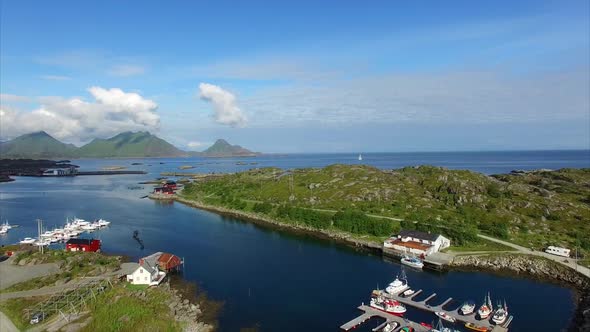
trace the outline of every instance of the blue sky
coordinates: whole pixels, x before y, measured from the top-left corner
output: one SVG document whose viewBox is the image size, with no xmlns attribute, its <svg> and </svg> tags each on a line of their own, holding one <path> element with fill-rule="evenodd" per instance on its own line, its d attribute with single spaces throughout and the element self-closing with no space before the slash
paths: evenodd
<svg viewBox="0 0 590 332">
<path fill-rule="evenodd" d="M 220 137 L 260 152 L 434 151 L 590 148 L 590 6 L 588 1 L 451 1 L 447 2 L 343 1 L 242 2 L 72 1 L 1 1 L 0 26 L 0 135 L 4 140 L 29 131 L 44 130 L 65 141 L 81 144 L 95 137 L 107 137 L 124 130 L 149 130 L 183 148 L 201 150 Z"/>
</svg>

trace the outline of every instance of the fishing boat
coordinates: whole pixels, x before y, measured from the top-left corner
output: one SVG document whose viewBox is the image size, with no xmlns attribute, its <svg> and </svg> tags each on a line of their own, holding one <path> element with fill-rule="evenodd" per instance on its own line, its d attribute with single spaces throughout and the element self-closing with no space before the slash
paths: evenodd
<svg viewBox="0 0 590 332">
<path fill-rule="evenodd" d="M 408 266 L 416 268 L 421 269 L 423 268 L 424 264 L 420 259 L 416 257 L 405 256 L 401 258 L 401 263 Z"/>
<path fill-rule="evenodd" d="M 491 315 L 493 308 L 493 307 L 491 299 L 489 292 L 488 292 L 487 296 L 484 297 L 484 301 L 483 303 L 478 310 L 478 314 L 481 320 L 482 319 L 486 319 Z"/>
<path fill-rule="evenodd" d="M 437 325 L 433 328 L 432 328 L 427 332 L 460 332 L 456 330 L 453 330 L 450 328 L 444 326 L 440 318 L 439 319 Z"/>
<path fill-rule="evenodd" d="M 49 238 L 54 236 L 54 232 L 52 231 L 46 230 L 48 231 L 46 231 L 40 235 L 41 237 L 45 238 Z"/>
<path fill-rule="evenodd" d="M 392 314 L 399 315 L 403 315 L 407 310 L 405 306 L 399 302 L 394 300 L 382 297 L 380 291 L 373 291 L 370 302 L 370 306 L 379 310 Z"/>
<path fill-rule="evenodd" d="M 490 329 L 484 326 L 479 326 L 474 324 L 474 323 L 469 322 L 465 324 L 465 326 L 466 328 L 474 331 L 483 332 L 488 332 L 489 330 Z"/>
<path fill-rule="evenodd" d="M 408 297 L 416 293 L 415 292 L 415 291 L 411 289 L 408 289 L 401 294 L 401 295 L 405 297 Z"/>
<path fill-rule="evenodd" d="M 498 304 L 497 308 L 495 312 L 492 317 L 492 321 L 496 324 L 498 325 L 502 324 L 507 321 L 508 315 L 508 308 L 505 301 L 504 300 L 504 304 Z"/>
<path fill-rule="evenodd" d="M 394 281 L 390 283 L 386 289 L 386 292 L 393 295 L 396 294 L 400 293 L 408 289 L 409 287 L 407 283 L 407 279 L 405 273 L 406 272 L 402 269 L 401 275 L 397 277 Z"/>
<path fill-rule="evenodd" d="M 473 313 L 475 309 L 476 305 L 474 301 L 469 300 L 465 302 L 464 302 L 460 309 L 460 310 L 463 315 L 469 315 Z"/>
<path fill-rule="evenodd" d="M 23 244 L 33 244 L 36 240 L 36 239 L 28 237 L 26 237 L 18 243 Z"/>
<path fill-rule="evenodd" d="M 451 316 L 446 313 L 442 311 L 438 311 L 434 313 L 436 315 L 442 319 L 443 319 L 449 322 L 453 323 L 457 320 L 452 316 Z"/>
<path fill-rule="evenodd" d="M 39 246 L 47 246 L 51 244 L 51 241 L 46 239 L 41 239 L 43 240 L 38 240 L 33 243 L 34 245 Z"/>
</svg>

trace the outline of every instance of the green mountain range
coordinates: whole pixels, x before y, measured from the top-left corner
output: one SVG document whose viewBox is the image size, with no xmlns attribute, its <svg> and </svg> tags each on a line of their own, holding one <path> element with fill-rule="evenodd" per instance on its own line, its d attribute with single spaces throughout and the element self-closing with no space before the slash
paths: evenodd
<svg viewBox="0 0 590 332">
<path fill-rule="evenodd" d="M 194 156 L 217 157 L 248 156 L 256 155 L 255 153 L 236 145 L 231 145 L 224 140 L 217 140 L 213 146 L 203 152 L 189 152 L 181 150 L 164 140 L 147 132 L 125 132 L 107 139 L 95 139 L 89 143 L 79 148 L 72 144 L 64 144 L 43 131 L 20 136 L 12 140 L 0 143 L 0 158 L 98 158 L 121 157 L 183 157 Z"/>
</svg>

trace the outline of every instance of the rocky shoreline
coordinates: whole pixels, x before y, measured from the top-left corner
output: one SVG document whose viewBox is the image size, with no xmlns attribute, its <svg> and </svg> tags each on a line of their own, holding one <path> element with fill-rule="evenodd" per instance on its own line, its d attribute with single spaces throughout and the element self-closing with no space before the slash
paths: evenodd
<svg viewBox="0 0 590 332">
<path fill-rule="evenodd" d="M 545 281 L 557 282 L 575 290 L 577 295 L 576 312 L 569 327 L 568 331 L 577 331 L 590 332 L 590 280 L 582 275 L 571 269 L 541 257 L 519 254 L 493 254 L 489 255 L 465 256 L 457 256 L 448 267 L 452 269 L 503 273 L 511 276 L 518 275 L 529 278 L 533 278 Z M 172 199 L 183 204 L 212 212 L 243 219 L 258 225 L 269 226 L 310 235 L 326 239 L 334 240 L 358 248 L 382 252 L 382 245 L 369 241 L 365 241 L 353 238 L 349 234 L 322 230 L 295 224 L 288 224 L 257 214 L 234 210 L 222 207 L 205 204 L 198 201 L 186 199 L 175 195 Z M 153 199 L 160 198 L 149 196 Z"/>
</svg>

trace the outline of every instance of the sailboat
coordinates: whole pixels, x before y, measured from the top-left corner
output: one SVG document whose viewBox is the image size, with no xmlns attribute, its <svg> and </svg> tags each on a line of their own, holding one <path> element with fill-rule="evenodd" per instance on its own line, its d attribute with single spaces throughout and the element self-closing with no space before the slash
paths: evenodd
<svg viewBox="0 0 590 332">
<path fill-rule="evenodd" d="M 363 160 L 362 155 L 363 154 L 359 154 L 358 159 L 360 161 L 362 161 Z"/>
<path fill-rule="evenodd" d="M 492 302 L 491 299 L 489 292 L 488 293 L 484 298 L 484 301 L 478 311 L 478 315 L 480 316 L 480 319 L 486 319 L 491 315 L 493 308 Z"/>
</svg>

